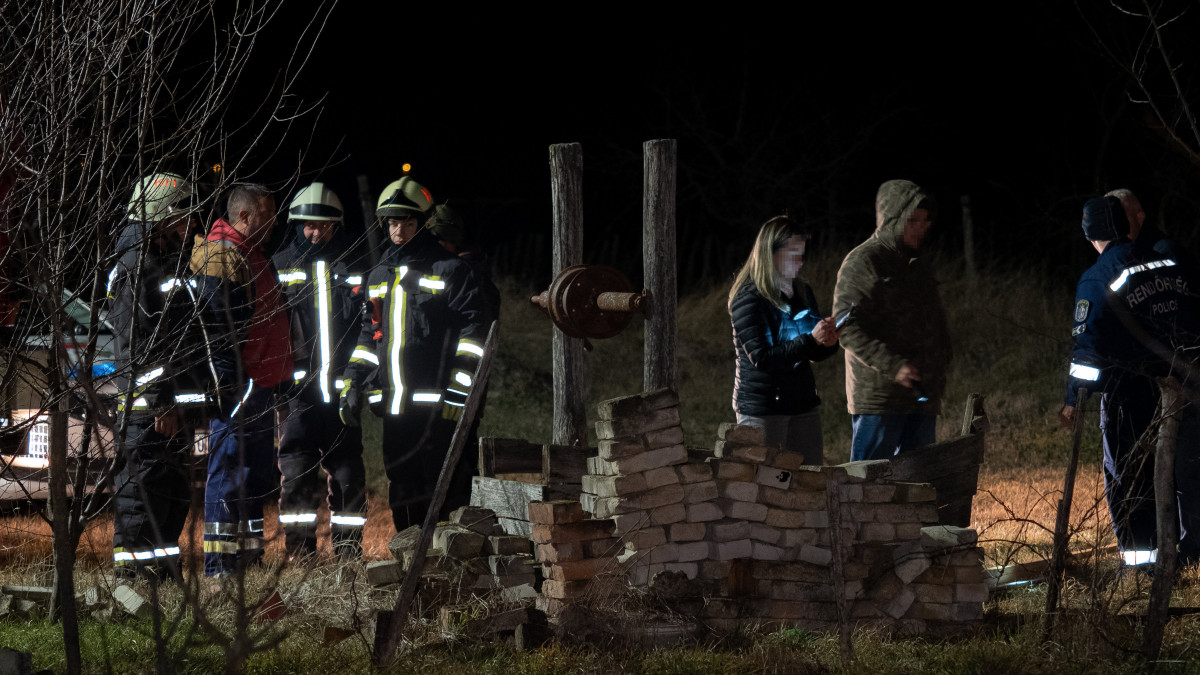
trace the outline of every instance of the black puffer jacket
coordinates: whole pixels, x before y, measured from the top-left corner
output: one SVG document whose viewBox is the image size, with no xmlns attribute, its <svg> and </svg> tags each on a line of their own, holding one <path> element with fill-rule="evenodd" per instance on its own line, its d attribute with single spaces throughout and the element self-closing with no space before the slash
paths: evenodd
<svg viewBox="0 0 1200 675">
<path fill-rule="evenodd" d="M 811 328 L 819 318 L 817 303 L 810 286 L 796 280 L 788 314 L 777 308 L 760 295 L 752 282 L 746 282 L 737 292 L 731 304 L 731 315 L 736 364 L 733 398 L 733 409 L 740 414 L 755 416 L 800 414 L 816 408 L 820 404 L 810 363 L 828 358 L 838 350 L 836 346 L 823 347 L 811 336 Z"/>
</svg>

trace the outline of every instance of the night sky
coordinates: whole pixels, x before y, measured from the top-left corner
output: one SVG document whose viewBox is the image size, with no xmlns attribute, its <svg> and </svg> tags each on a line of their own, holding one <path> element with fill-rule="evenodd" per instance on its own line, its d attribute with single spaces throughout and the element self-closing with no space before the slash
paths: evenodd
<svg viewBox="0 0 1200 675">
<path fill-rule="evenodd" d="M 263 150 L 261 179 L 283 188 L 298 171 L 303 183 L 320 176 L 335 186 L 347 204 L 357 204 L 356 175 L 368 175 L 373 201 L 406 161 L 434 196 L 462 208 L 487 248 L 501 247 L 522 233 L 550 232 L 548 144 L 582 142 L 585 168 L 585 227 L 590 247 L 618 234 L 634 248 L 640 227 L 642 141 L 658 138 L 679 139 L 679 245 L 710 237 L 743 252 L 759 223 L 785 208 L 810 224 L 820 240 L 843 249 L 871 232 L 873 193 L 882 180 L 907 177 L 934 191 L 942 205 L 940 245 L 953 250 L 961 229 L 959 197 L 970 194 L 981 243 L 995 260 L 1020 263 L 1079 244 L 1077 214 L 1087 196 L 1123 185 L 1141 194 L 1153 219 L 1162 207 L 1166 228 L 1190 244 L 1200 205 L 1192 193 L 1197 173 L 1146 124 L 1146 106 L 1130 102 L 1130 80 L 1103 47 L 1132 56 L 1143 24 L 1103 3 L 1009 3 L 993 8 L 870 9 L 861 4 L 787 14 L 733 6 L 697 15 L 642 8 L 562 9 L 560 14 L 369 8 L 345 1 L 333 10 L 292 93 L 311 101 L 326 95 L 311 133 L 294 125 L 288 138 Z M 300 41 L 303 15 L 293 14 L 278 19 L 262 44 L 251 73 L 269 76 Z M 1200 6 L 1170 27 L 1167 37 L 1186 75 Z"/>
</svg>

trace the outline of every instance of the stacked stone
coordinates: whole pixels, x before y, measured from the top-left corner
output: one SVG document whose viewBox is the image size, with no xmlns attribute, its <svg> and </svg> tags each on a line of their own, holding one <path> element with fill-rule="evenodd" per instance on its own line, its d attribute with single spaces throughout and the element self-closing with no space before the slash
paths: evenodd
<svg viewBox="0 0 1200 675">
<path fill-rule="evenodd" d="M 598 456 L 588 459 L 589 473 L 583 476 L 581 502 L 585 510 L 597 518 L 612 518 L 616 535 L 622 538 L 625 548 L 620 560 L 639 572 L 634 572 L 635 583 L 644 583 L 646 571 L 652 563 L 668 569 L 685 569 L 708 557 L 709 547 L 702 534 L 687 526 L 688 504 L 706 501 L 714 497 L 704 475 L 694 470 L 681 472 L 678 468 L 688 464 L 688 453 L 684 446 L 677 396 L 672 390 L 663 390 L 605 401 L 599 405 L 597 422 Z"/>
<path fill-rule="evenodd" d="M 503 601 L 518 601 L 536 597 L 541 583 L 540 571 L 533 558 L 529 538 L 506 534 L 493 511 L 478 507 L 464 506 L 452 512 L 449 520 L 437 524 L 422 570 L 422 578 L 424 587 L 446 588 L 476 595 L 498 595 Z M 414 559 L 416 545 L 421 533 L 420 526 L 413 526 L 395 535 L 388 546 L 395 560 L 368 563 L 367 570 L 369 581 L 377 586 L 399 583 Z"/>
<path fill-rule="evenodd" d="M 922 528 L 920 540 L 902 545 L 894 550 L 895 573 L 901 580 L 910 582 L 911 602 L 903 614 L 909 631 L 920 634 L 955 632 L 967 622 L 983 619 L 983 605 L 989 594 L 986 573 L 981 564 L 984 552 L 978 547 L 977 533 L 970 529 L 938 525 Z M 901 600 L 908 601 L 908 592 L 897 595 Z M 892 606 L 893 611 L 899 610 L 900 606 Z"/>
<path fill-rule="evenodd" d="M 532 524 L 532 539 L 536 546 L 536 559 L 541 563 L 544 580 L 541 590 L 542 596 L 537 599 L 537 608 L 549 615 L 558 615 L 569 605 L 585 601 L 589 603 L 612 596 L 624 590 L 625 584 L 615 575 L 618 571 L 617 555 L 622 549 L 621 541 L 613 535 L 616 525 L 612 519 L 587 519 L 579 501 L 571 500 L 530 502 L 529 513 Z"/>
</svg>

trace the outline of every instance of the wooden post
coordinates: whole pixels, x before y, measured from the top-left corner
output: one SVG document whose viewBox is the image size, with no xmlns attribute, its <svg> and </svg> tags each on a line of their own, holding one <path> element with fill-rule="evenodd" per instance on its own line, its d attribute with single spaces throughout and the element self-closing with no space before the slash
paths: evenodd
<svg viewBox="0 0 1200 675">
<path fill-rule="evenodd" d="M 360 204 L 363 214 L 364 232 L 368 245 L 368 254 L 372 267 L 376 264 L 381 256 L 382 248 L 381 234 L 375 224 L 375 210 L 373 206 L 373 200 L 369 188 L 368 180 L 366 175 L 358 175 L 357 180 Z"/>
<path fill-rule="evenodd" d="M 1155 455 L 1154 484 L 1157 526 L 1157 557 L 1143 637 L 1143 656 L 1152 661 L 1159 658 L 1165 627 L 1169 617 L 1170 596 L 1177 570 L 1177 547 L 1179 536 L 1178 508 L 1174 477 L 1178 431 L 1183 408 L 1187 403 L 1178 381 L 1173 376 L 1158 379 L 1161 392 L 1160 416 L 1161 422 Z"/>
<path fill-rule="evenodd" d="M 842 518 L 842 487 L 845 483 L 845 471 L 834 467 L 824 469 L 826 481 L 826 505 L 829 518 L 830 543 L 832 551 L 832 558 L 829 570 L 834 593 L 838 619 L 838 635 L 839 653 L 843 666 L 850 666 L 856 660 L 852 639 L 851 608 L 847 597 L 843 556 L 849 549 L 848 542 L 843 541 Z"/>
<path fill-rule="evenodd" d="M 974 239 L 973 220 L 969 195 L 962 195 L 961 200 L 963 227 L 964 256 L 966 267 L 966 276 L 969 286 L 974 287 L 976 279 L 976 268 L 974 252 Z"/>
<path fill-rule="evenodd" d="M 677 281 L 675 200 L 676 188 L 676 141 L 672 139 L 648 141 L 644 143 L 643 246 L 645 284 L 651 295 L 650 313 L 645 328 L 644 353 L 644 390 L 649 391 L 665 388 L 677 389 L 676 322 Z"/>
<path fill-rule="evenodd" d="M 1088 390 L 1082 387 L 1077 390 L 1073 426 L 1073 437 L 1070 457 L 1064 481 L 1063 495 L 1058 504 L 1052 551 L 1047 574 L 1048 581 L 1045 607 L 1044 611 L 1043 642 L 1051 639 L 1055 621 L 1058 611 L 1058 601 L 1066 559 L 1069 554 L 1069 520 L 1073 496 L 1073 492 L 1084 425 L 1085 407 Z"/>
<path fill-rule="evenodd" d="M 582 263 L 583 232 L 582 191 L 583 158 L 581 145 L 577 143 L 550 145 L 550 156 L 553 227 L 552 275 L 555 279 L 565 269 Z M 552 442 L 557 445 L 586 445 L 585 378 L 582 341 L 569 338 L 554 327 L 552 344 L 554 401 Z"/>
</svg>

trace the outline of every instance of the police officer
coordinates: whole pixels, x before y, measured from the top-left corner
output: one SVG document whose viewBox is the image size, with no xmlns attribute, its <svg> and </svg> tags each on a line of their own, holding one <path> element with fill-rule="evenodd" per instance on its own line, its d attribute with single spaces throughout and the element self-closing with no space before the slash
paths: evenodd
<svg viewBox="0 0 1200 675">
<path fill-rule="evenodd" d="M 128 222 L 117 242 L 119 260 L 108 278 L 109 319 L 114 324 L 119 395 L 118 410 L 126 422 L 125 442 L 119 446 L 124 464 L 115 481 L 114 562 L 119 575 L 131 576 L 138 572 L 178 576 L 179 539 L 190 507 L 189 468 L 193 426 L 203 421 L 205 406 L 204 354 L 202 343 L 197 341 L 194 284 L 188 284 L 186 243 L 193 224 L 193 188 L 181 175 L 163 172 L 147 176 L 137 183 L 128 209 Z"/>
<path fill-rule="evenodd" d="M 279 446 L 279 462 L 283 480 L 279 513 L 288 551 L 294 555 L 315 553 L 317 506 L 328 498 L 333 549 L 347 558 L 361 554 L 362 529 L 366 521 L 361 429 L 341 424 L 338 409 L 339 391 L 345 387 L 340 377 L 354 348 L 361 320 L 361 261 L 351 251 L 342 230 L 343 206 L 336 193 L 319 181 L 300 189 L 290 205 L 287 218 L 297 226 L 291 245 L 273 257 L 288 304 L 295 364 L 294 383 Z M 319 467 L 328 472 L 328 488 L 319 490 Z"/>
<path fill-rule="evenodd" d="M 469 265 L 441 247 L 425 225 L 434 201 L 430 192 L 413 179 L 405 177 L 386 186 L 378 201 L 376 214 L 388 231 L 391 247 L 368 276 L 368 307 L 356 348 L 350 358 L 341 399 L 342 418 L 348 424 L 357 424 L 364 401 L 383 417 L 383 453 L 389 484 L 389 500 L 396 530 L 423 522 L 455 427 L 470 392 L 492 316 Z M 444 511 L 464 503 L 469 496 L 469 461 L 460 462 Z"/>
<path fill-rule="evenodd" d="M 1066 402 L 1059 415 L 1064 427 L 1074 423 L 1077 388 L 1101 393 L 1100 420 L 1103 441 L 1105 488 L 1114 530 L 1126 565 L 1140 565 L 1156 561 L 1156 524 L 1153 481 L 1154 459 L 1147 434 L 1157 410 L 1159 397 L 1154 377 L 1169 375 L 1180 351 L 1195 344 L 1188 283 L 1177 262 L 1147 247 L 1135 247 L 1128 238 L 1129 223 L 1118 197 L 1108 196 L 1087 201 L 1083 214 L 1083 232 L 1100 256 L 1078 282 L 1074 316 L 1073 343 Z M 1200 487 L 1189 467 L 1194 463 L 1195 447 L 1181 442 L 1177 450 L 1176 477 L 1183 528 L 1179 549 L 1186 559 L 1200 550 L 1200 521 L 1195 516 Z M 1189 431 L 1180 437 L 1190 437 L 1191 421 L 1184 425 Z"/>
</svg>

